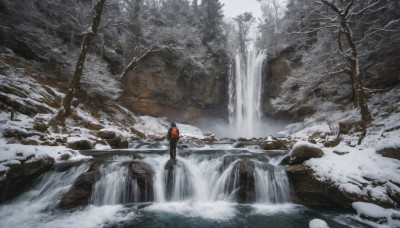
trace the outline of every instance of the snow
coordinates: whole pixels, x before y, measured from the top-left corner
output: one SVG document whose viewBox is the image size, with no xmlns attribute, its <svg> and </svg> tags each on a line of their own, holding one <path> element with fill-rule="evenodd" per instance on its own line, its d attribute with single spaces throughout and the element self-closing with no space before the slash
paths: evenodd
<svg viewBox="0 0 400 228">
<path fill-rule="evenodd" d="M 2 164 L 0 164 L 0 172 L 3 172 L 8 170 L 9 168 L 10 167 L 5 166 Z"/>
<path fill-rule="evenodd" d="M 291 155 L 293 150 L 296 148 L 300 147 L 301 146 L 306 146 L 315 148 L 319 148 L 320 147 L 315 144 L 313 144 L 307 141 L 299 141 L 297 142 L 293 145 L 293 149 L 290 151 L 289 155 Z"/>
<path fill-rule="evenodd" d="M 358 215 L 362 214 L 371 217 L 385 217 L 389 215 L 390 214 L 389 211 L 377 205 L 370 203 L 360 202 L 356 202 L 352 204 L 352 207 L 357 211 Z"/>
<path fill-rule="evenodd" d="M 378 151 L 382 150 L 386 148 L 400 148 L 400 134 L 398 135 L 392 135 L 387 138 L 380 140 L 377 144 L 375 148 L 376 151 Z"/>
<path fill-rule="evenodd" d="M 400 161 L 398 160 L 383 157 L 375 153 L 375 148 L 368 148 L 362 149 L 350 147 L 346 145 L 340 144 L 339 146 L 332 148 L 323 148 L 325 155 L 321 158 L 313 158 L 305 162 L 305 164 L 311 167 L 320 181 L 331 181 L 341 189 L 347 192 L 365 196 L 369 196 L 378 201 L 387 201 L 392 202 L 392 200 L 388 197 L 386 188 L 393 188 L 390 182 L 400 183 Z M 339 155 L 333 152 L 337 150 L 350 152 L 347 154 Z M 400 192 L 400 188 L 396 187 L 395 191 Z M 375 183 L 383 183 L 382 186 Z"/>
<path fill-rule="evenodd" d="M 375 227 L 389 228 L 390 227 L 400 227 L 400 221 L 398 220 L 393 219 L 393 217 L 399 217 L 400 215 L 400 211 L 392 209 L 386 209 L 379 206 L 371 203 L 359 202 L 355 202 L 351 205 L 357 212 L 358 216 L 364 215 L 365 216 L 373 218 L 386 218 L 387 222 L 388 223 L 384 222 L 382 225 L 378 225 L 378 224 L 371 221 L 369 221 L 360 218 L 360 221 L 362 221 L 366 223 Z"/>
<path fill-rule="evenodd" d="M 30 145 L 12 144 L 7 144 L 4 138 L 0 138 L 0 162 L 3 161 L 2 165 L 3 164 L 15 164 L 15 162 L 20 162 L 15 158 L 24 158 L 24 159 L 30 155 L 35 154 L 35 157 L 41 157 L 45 155 L 52 157 L 57 161 L 59 154 L 72 151 L 63 146 L 34 146 Z M 83 159 L 92 158 L 89 156 L 85 156 L 74 152 L 72 158 L 76 160 L 77 159 Z M 21 157 L 17 157 L 16 154 L 21 153 L 24 155 Z"/>
<path fill-rule="evenodd" d="M 328 224 L 324 221 L 320 219 L 314 219 L 310 221 L 309 226 L 311 228 L 329 228 Z"/>
</svg>

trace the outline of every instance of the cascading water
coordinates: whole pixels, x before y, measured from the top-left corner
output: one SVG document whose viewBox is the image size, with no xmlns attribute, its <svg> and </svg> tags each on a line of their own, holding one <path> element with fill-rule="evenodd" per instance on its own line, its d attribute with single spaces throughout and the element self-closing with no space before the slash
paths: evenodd
<svg viewBox="0 0 400 228">
<path fill-rule="evenodd" d="M 223 225 L 238 227 L 244 227 L 249 225 L 262 226 L 290 224 L 286 227 L 304 227 L 318 212 L 290 203 L 291 199 L 290 187 L 284 167 L 278 165 L 285 152 L 270 154 L 250 146 L 242 149 L 235 149 L 232 144 L 208 144 L 202 147 L 180 150 L 176 161 L 171 161 L 165 149 L 137 149 L 118 151 L 91 151 L 84 155 L 92 155 L 94 160 L 56 164 L 54 169 L 38 178 L 30 189 L 13 200 L 0 204 L 0 226 L 9 227 L 156 227 L 170 226 L 195 227 L 212 227 Z M 70 192 L 79 197 L 86 196 L 88 205 L 69 210 L 58 207 L 67 195 L 71 201 Z M 301 222 L 286 223 L 293 218 Z M 89 177 L 96 180 L 87 182 Z"/>
<path fill-rule="evenodd" d="M 253 137 L 266 137 L 265 132 L 262 132 L 262 109 L 261 105 L 262 85 L 262 70 L 263 62 L 266 57 L 265 51 L 248 50 L 246 55 L 242 54 L 238 54 L 235 56 L 234 71 L 230 73 L 229 84 L 229 102 L 228 106 L 229 112 L 229 122 L 236 132 L 241 133 L 237 136 L 250 138 Z"/>
</svg>

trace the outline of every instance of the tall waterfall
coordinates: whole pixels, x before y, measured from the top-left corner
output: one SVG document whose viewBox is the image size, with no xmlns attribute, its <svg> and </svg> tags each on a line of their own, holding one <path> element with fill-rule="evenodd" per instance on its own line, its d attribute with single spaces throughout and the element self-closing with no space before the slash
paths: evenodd
<svg viewBox="0 0 400 228">
<path fill-rule="evenodd" d="M 261 93 L 262 95 L 262 68 L 263 62 L 266 56 L 265 51 L 248 50 L 246 55 L 238 54 L 235 57 L 235 67 L 229 78 L 229 103 L 228 107 L 229 111 L 229 122 L 236 132 L 240 132 L 239 136 L 248 138 L 253 137 L 266 136 L 261 130 L 262 118 Z"/>
</svg>

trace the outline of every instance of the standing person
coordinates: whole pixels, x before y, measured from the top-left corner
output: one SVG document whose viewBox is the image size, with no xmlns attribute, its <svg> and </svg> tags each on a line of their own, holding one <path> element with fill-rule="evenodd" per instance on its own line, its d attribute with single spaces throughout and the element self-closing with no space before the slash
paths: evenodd
<svg viewBox="0 0 400 228">
<path fill-rule="evenodd" d="M 179 131 L 177 127 L 176 128 L 176 123 L 173 121 L 172 120 L 171 126 L 168 131 L 167 138 L 170 144 L 170 159 L 176 159 L 176 149 L 177 143 L 179 140 Z"/>
</svg>

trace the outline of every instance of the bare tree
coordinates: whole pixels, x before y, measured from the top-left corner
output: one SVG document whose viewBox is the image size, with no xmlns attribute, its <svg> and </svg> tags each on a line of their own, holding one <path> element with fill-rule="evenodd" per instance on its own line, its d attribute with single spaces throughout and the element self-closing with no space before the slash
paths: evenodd
<svg viewBox="0 0 400 228">
<path fill-rule="evenodd" d="M 97 33 L 105 0 L 99 0 L 95 6 L 94 5 L 93 20 L 91 26 L 87 32 L 82 42 L 81 49 L 76 65 L 72 80 L 69 85 L 69 88 L 62 102 L 62 106 L 56 116 L 54 117 L 53 122 L 59 125 L 63 125 L 65 120 L 71 112 L 71 103 L 74 96 L 76 90 L 79 84 L 82 73 L 86 55 L 90 46 L 90 43 Z"/>
<path fill-rule="evenodd" d="M 346 74 L 350 76 L 355 107 L 360 109 L 362 120 L 366 123 L 370 122 L 372 118 L 366 102 L 366 97 L 361 78 L 361 65 L 360 60 L 370 46 L 366 41 L 373 36 L 379 37 L 379 39 L 389 39 L 391 43 L 398 41 L 395 34 L 399 34 L 399 19 L 390 14 L 396 7 L 396 3 L 389 0 L 370 0 L 366 1 L 358 0 L 340 1 L 318 0 L 306 0 L 302 4 L 297 6 L 301 7 L 299 14 L 301 18 L 297 23 L 297 27 L 294 31 L 290 31 L 286 34 L 292 37 L 302 37 L 308 41 L 302 41 L 308 50 L 313 45 L 321 50 L 326 49 L 332 49 L 331 44 L 336 43 L 339 56 L 334 56 L 335 51 L 331 53 L 320 51 L 321 55 L 313 58 L 320 62 L 325 61 L 329 67 L 325 68 L 325 72 L 320 72 L 320 77 L 331 76 L 338 74 Z M 384 17 L 381 17 L 382 14 L 389 14 Z M 314 61 L 314 67 L 319 66 Z M 319 82 L 316 79 L 313 85 Z"/>
<path fill-rule="evenodd" d="M 258 27 L 260 34 L 257 41 L 257 45 L 263 49 L 268 48 L 269 52 L 274 53 L 278 53 L 280 49 L 281 51 L 282 41 L 279 37 L 282 27 L 282 19 L 284 15 L 284 7 L 281 1 L 277 0 L 258 0 L 261 4 L 261 8 L 262 16 L 259 22 Z"/>
<path fill-rule="evenodd" d="M 248 37 L 251 27 L 255 20 L 251 12 L 246 12 L 242 14 L 241 14 L 234 18 L 234 19 L 237 23 L 238 27 L 238 41 L 240 49 L 240 53 L 245 53 L 246 49 L 246 42 L 247 42 L 249 37 Z"/>
<path fill-rule="evenodd" d="M 341 24 L 338 30 L 338 38 L 337 38 L 339 49 L 342 54 L 346 59 L 350 65 L 350 68 L 344 68 L 342 72 L 349 74 L 351 78 L 354 98 L 354 103 L 355 107 L 359 107 L 361 111 L 362 120 L 368 122 L 372 121 L 372 118 L 366 102 L 366 97 L 365 92 L 362 85 L 359 62 L 358 51 L 355 43 L 356 41 L 348 21 L 350 10 L 354 4 L 354 0 L 351 0 L 348 4 L 344 9 L 340 9 L 332 2 L 322 0 L 321 2 L 331 8 L 337 15 L 339 20 L 337 22 Z M 349 48 L 349 49 L 345 51 L 342 41 L 343 34 Z"/>
</svg>

